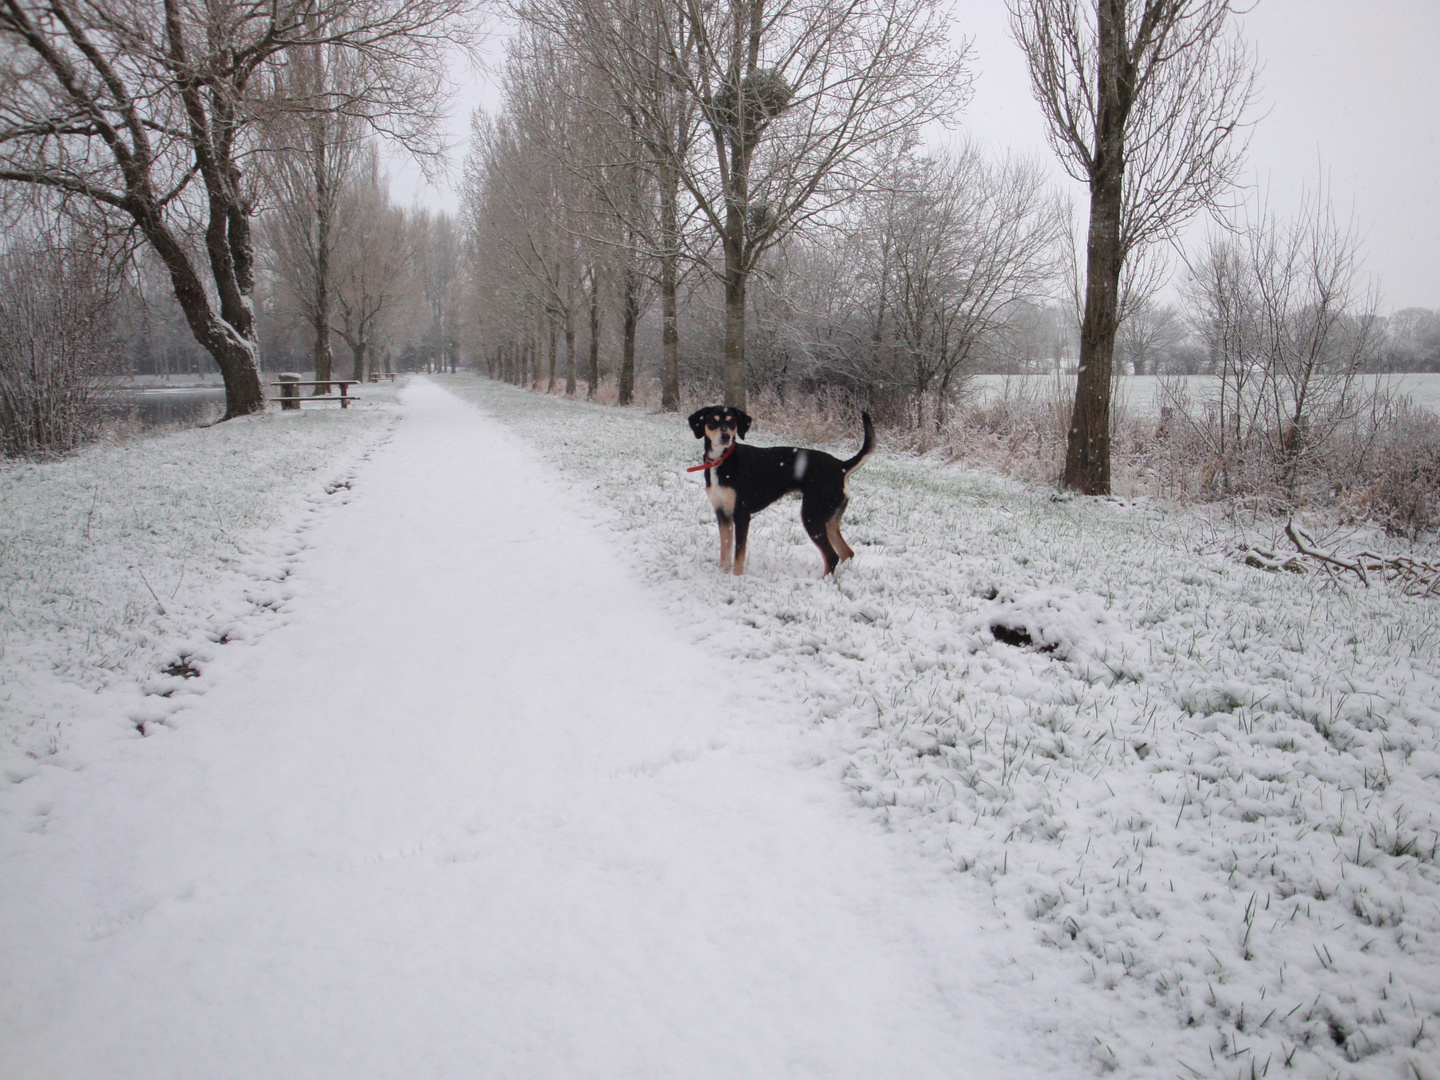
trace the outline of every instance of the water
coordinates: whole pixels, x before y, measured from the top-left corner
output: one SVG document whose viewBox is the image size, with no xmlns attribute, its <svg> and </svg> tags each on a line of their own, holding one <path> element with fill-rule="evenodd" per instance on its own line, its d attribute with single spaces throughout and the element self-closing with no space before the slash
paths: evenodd
<svg viewBox="0 0 1440 1080">
<path fill-rule="evenodd" d="M 156 426 L 186 423 L 200 423 L 216 419 L 223 414 L 225 403 L 225 392 L 222 386 L 189 386 L 185 387 L 160 387 L 116 389 L 113 393 L 113 412 Z"/>
<path fill-rule="evenodd" d="M 1440 414 L 1440 374 L 1425 373 L 1405 374 L 1361 375 L 1362 382 L 1368 386 L 1377 382 L 1398 394 L 1410 396 L 1417 406 Z M 1118 380 L 1117 399 L 1134 414 L 1158 416 L 1164 397 L 1162 383 L 1167 376 L 1123 376 Z M 982 398 L 1003 394 L 1008 387 L 1011 392 L 1026 391 L 1033 394 L 1052 391 L 1056 384 L 1055 375 L 976 375 L 968 385 Z M 1192 398 L 1204 399 L 1217 393 L 1219 380 L 1216 376 L 1189 376 L 1185 385 Z M 1075 377 L 1071 374 L 1061 384 L 1072 395 Z"/>
</svg>

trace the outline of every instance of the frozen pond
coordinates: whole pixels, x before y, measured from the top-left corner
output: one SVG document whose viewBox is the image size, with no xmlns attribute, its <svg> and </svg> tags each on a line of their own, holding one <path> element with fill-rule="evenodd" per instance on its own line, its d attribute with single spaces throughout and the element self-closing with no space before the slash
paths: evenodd
<svg viewBox="0 0 1440 1080">
<path fill-rule="evenodd" d="M 130 387 L 116 388 L 113 392 L 113 408 L 116 413 L 129 416 L 148 424 L 159 425 L 202 422 L 217 418 L 224 412 L 225 394 L 223 386 L 145 387 Z"/>
<path fill-rule="evenodd" d="M 1184 377 L 1156 376 L 1121 376 L 1116 398 L 1131 412 L 1158 416 L 1166 383 L 1183 384 L 1191 398 L 1206 398 L 1214 393 L 1218 385 L 1218 377 L 1201 375 Z M 981 399 L 1007 393 L 1014 395 L 1040 395 L 1054 393 L 1058 377 L 1047 375 L 976 375 L 969 386 Z M 1366 381 L 1379 380 L 1383 386 L 1411 397 L 1415 404 L 1440 415 L 1440 373 L 1407 373 L 1365 376 Z M 1074 374 L 1058 380 L 1067 396 L 1073 392 Z"/>
</svg>

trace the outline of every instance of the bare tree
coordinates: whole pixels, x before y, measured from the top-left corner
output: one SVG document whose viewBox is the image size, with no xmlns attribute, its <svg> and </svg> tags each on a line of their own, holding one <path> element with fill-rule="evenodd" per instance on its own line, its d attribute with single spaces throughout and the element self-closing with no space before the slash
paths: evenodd
<svg viewBox="0 0 1440 1080">
<path fill-rule="evenodd" d="M 1307 481 L 1319 476 L 1330 482 L 1357 474 L 1366 439 L 1348 449 L 1358 456 L 1337 469 L 1336 455 L 1345 451 L 1339 435 L 1376 410 L 1374 392 L 1360 377 L 1380 352 L 1383 335 L 1373 290 L 1366 291 L 1361 278 L 1358 237 L 1353 227 L 1340 226 L 1324 198 L 1314 195 L 1296 219 L 1284 223 L 1262 210 L 1235 235 L 1217 236 L 1191 270 L 1185 287 L 1195 330 L 1205 344 L 1220 383 L 1214 396 L 1202 401 L 1203 416 L 1190 419 L 1213 455 L 1218 493 L 1227 496 L 1256 491 L 1270 492 L 1293 507 Z"/>
<path fill-rule="evenodd" d="M 432 214 L 422 209 L 412 217 L 416 260 L 416 270 L 428 320 L 426 355 L 433 359 L 435 371 L 456 371 L 459 336 L 459 301 L 462 287 L 461 238 L 454 217 L 443 211 Z"/>
<path fill-rule="evenodd" d="M 699 103 L 711 154 L 692 154 L 678 162 L 680 178 L 720 246 L 725 318 L 723 385 L 725 404 L 744 407 L 747 394 L 745 350 L 746 286 L 764 253 L 805 222 L 829 211 L 870 184 L 876 165 L 872 151 L 932 120 L 947 118 L 968 91 L 965 53 L 949 47 L 949 21 L 930 0 L 727 0 L 717 4 L 683 4 L 665 42 L 666 68 L 681 79 L 685 93 Z"/>
<path fill-rule="evenodd" d="M 1254 98 L 1254 64 L 1231 26 L 1232 0 L 1008 0 L 1013 34 L 1026 54 L 1033 92 L 1047 119 L 1049 141 L 1069 174 L 1090 186 L 1090 203 L 1079 377 L 1062 484 L 1091 495 L 1110 491 L 1110 409 L 1114 346 L 1119 317 L 1121 272 L 1128 256 L 1139 247 L 1169 238 L 1197 210 L 1215 205 L 1240 166 L 1245 144 L 1234 136 Z"/>
<path fill-rule="evenodd" d="M 983 344 L 995 344 L 1008 331 L 1008 315 L 1020 301 L 1038 298 L 1053 282 L 1059 244 L 1068 226 L 1064 206 L 1048 193 L 1038 165 L 1011 157 L 992 165 L 973 144 L 950 157 L 916 161 L 909 190 L 886 195 L 900 204 L 886 216 L 891 234 L 881 241 L 889 250 L 891 318 L 915 395 L 916 425 L 923 426 L 926 400 L 934 394 L 934 425 L 943 425 L 945 400 Z"/>
<path fill-rule="evenodd" d="M 1393 371 L 1440 371 L 1440 311 L 1420 308 L 1407 308 L 1395 312 L 1388 318 L 1386 328 L 1388 340 L 1384 356 L 1385 369 Z"/>
<path fill-rule="evenodd" d="M 1135 375 L 1156 375 L 1162 363 L 1186 338 L 1186 329 L 1180 315 L 1172 308 L 1148 300 L 1131 310 L 1120 322 L 1117 330 L 1116 355 L 1119 361 L 1132 367 Z"/>
<path fill-rule="evenodd" d="M 317 378 L 316 393 L 329 393 L 333 359 L 331 346 L 332 266 L 338 201 L 356 166 L 361 142 L 360 123 L 342 110 L 322 107 L 331 96 L 350 97 L 352 75 L 345 52 L 331 45 L 317 44 L 297 50 L 278 77 L 287 83 L 287 93 L 318 105 L 301 116 L 287 111 L 271 116 L 266 127 L 266 179 L 275 203 L 263 229 L 275 259 L 275 269 L 311 328 L 313 336 L 312 367 Z"/>
<path fill-rule="evenodd" d="M 365 380 L 367 368 L 374 370 L 376 349 L 392 332 L 398 316 L 414 296 L 415 232 L 409 226 L 404 210 L 390 202 L 385 179 L 379 170 L 378 155 L 373 144 L 363 149 L 355 177 L 341 192 L 336 206 L 339 236 L 336 246 L 335 303 L 339 318 L 335 328 L 352 352 L 352 379 Z"/>
<path fill-rule="evenodd" d="M 43 188 L 71 207 L 86 206 L 111 228 L 137 231 L 161 258 L 195 339 L 214 357 L 226 384 L 228 418 L 262 408 L 254 308 L 255 262 L 251 224 L 257 194 L 246 173 L 257 146 L 257 121 L 270 114 L 344 111 L 418 150 L 432 149 L 447 47 L 464 42 L 466 0 L 245 0 L 192 4 L 160 0 L 0 0 L 0 180 Z M 298 56 L 321 45 L 343 51 L 359 75 L 348 94 L 319 101 L 294 93 L 279 72 Z"/>
</svg>

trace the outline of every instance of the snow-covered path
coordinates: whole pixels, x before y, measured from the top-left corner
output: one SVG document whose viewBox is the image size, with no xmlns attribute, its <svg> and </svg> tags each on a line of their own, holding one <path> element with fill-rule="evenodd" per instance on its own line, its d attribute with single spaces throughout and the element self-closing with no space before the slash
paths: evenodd
<svg viewBox="0 0 1440 1080">
<path fill-rule="evenodd" d="M 350 503 L 325 513 L 294 560 L 292 618 L 254 642 L 218 649 L 202 694 L 177 729 L 123 743 L 82 771 L 37 778 L 49 795 L 30 830 L 7 844 L 0 894 L 0 1074 L 7 1078 L 166 1077 L 1005 1077 L 1078 1075 L 1033 1028 L 1043 1005 L 998 992 L 994 964 L 940 879 L 927 877 L 854 810 L 833 778 L 800 767 L 793 723 L 738 668 L 700 653 L 660 614 L 555 479 L 508 433 L 432 384 L 413 384 L 394 440 L 359 472 Z"/>
</svg>

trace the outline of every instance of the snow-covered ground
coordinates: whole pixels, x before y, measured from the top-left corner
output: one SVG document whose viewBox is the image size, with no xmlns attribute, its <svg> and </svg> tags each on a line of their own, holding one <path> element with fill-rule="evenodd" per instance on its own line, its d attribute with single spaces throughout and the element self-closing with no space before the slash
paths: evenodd
<svg viewBox="0 0 1440 1080">
<path fill-rule="evenodd" d="M 66 703 L 73 721 L 0 797 L 0 1073 L 7 1077 L 397 1077 L 1037 1077 L 1063 1074 L 1085 1055 L 1086 1027 L 1051 979 L 1038 985 L 959 908 L 952 878 L 897 848 L 823 767 L 795 701 L 680 636 L 576 500 L 520 439 L 422 381 L 405 391 L 404 418 L 367 462 L 356 459 L 385 427 L 359 419 L 328 455 L 354 465 L 301 488 L 259 546 L 274 559 L 252 584 L 252 609 L 216 610 L 207 640 L 175 647 L 198 676 L 153 679 L 143 738 L 107 697 Z M 307 420 L 267 418 L 247 429 L 255 446 Z M 175 504 L 174 520 L 202 505 Z"/>
<path fill-rule="evenodd" d="M 641 572 L 701 641 L 803 700 L 830 753 L 827 764 L 878 818 L 968 885 L 973 901 L 990 907 L 1019 964 L 1037 963 L 1025 946 L 1042 941 L 1050 976 L 1076 972 L 1093 989 L 1093 1063 L 1126 1075 L 1440 1077 L 1440 605 L 1379 588 L 1321 590 L 1313 580 L 1261 572 L 1236 562 L 1199 519 L 1173 518 L 1145 505 L 1054 499 L 1049 491 L 882 453 L 855 476 L 845 535 L 859 555 L 831 581 L 818 580 L 820 562 L 788 500 L 755 519 L 745 579 L 719 575 L 714 517 L 685 468 L 700 456 L 684 422 L 536 396 L 476 379 L 446 382 L 522 432 L 608 512 Z M 1017 648 L 995 640 L 994 625 L 1025 629 L 1036 647 Z M 784 443 L 759 418 L 751 442 Z"/>
<path fill-rule="evenodd" d="M 98 444 L 60 461 L 5 463 L 0 469 L 0 720 L 0 766 L 12 781 L 24 778 L 57 747 L 96 735 L 93 722 L 67 731 L 67 718 L 103 715 L 126 730 L 164 712 L 153 691 L 186 684 L 185 676 L 163 676 L 162 669 L 182 667 L 184 655 L 206 656 L 224 634 L 248 634 L 269 622 L 284 594 L 285 559 L 303 544 L 302 523 L 329 500 L 396 421 L 394 387 L 367 388 L 365 403 L 344 411 L 323 405 L 292 412 L 272 412 L 204 429 L 192 428 Z"/>
<path fill-rule="evenodd" d="M 1241 566 L 1195 521 L 1134 504 L 1052 500 L 1047 491 L 882 453 L 855 476 L 846 533 L 858 556 L 827 581 L 789 500 L 756 518 L 745 579 L 719 574 L 715 522 L 686 468 L 699 452 L 681 419 L 540 397 L 469 377 L 434 380 L 479 405 L 488 421 L 418 380 L 402 407 L 264 417 L 1 471 L 0 755 L 0 1076 L 1155 1076 L 1440 1077 L 1440 755 L 1436 604 L 1377 589 L 1336 591 Z M 996 640 L 996 625 L 1029 635 L 1028 649 Z M 760 418 L 752 442 L 783 442 Z"/>
</svg>

